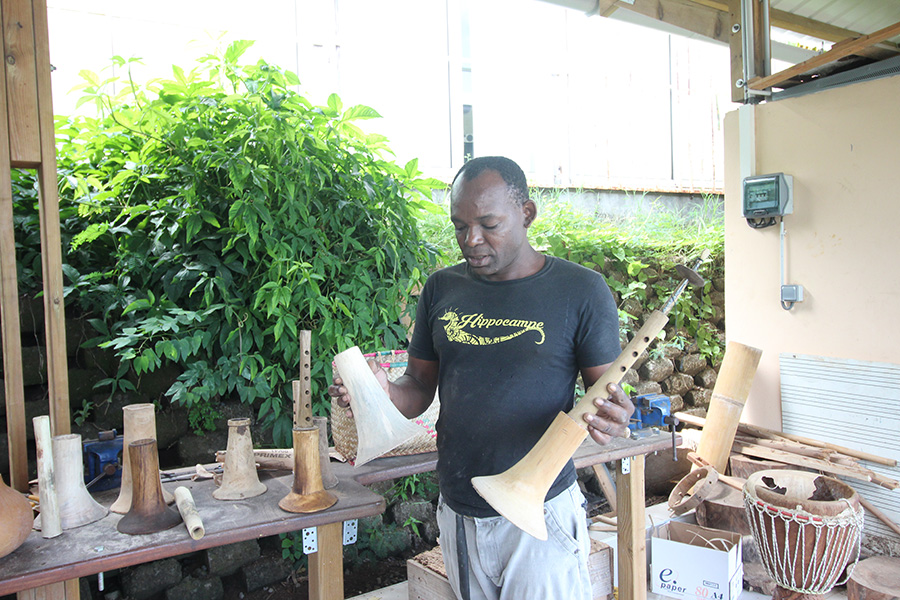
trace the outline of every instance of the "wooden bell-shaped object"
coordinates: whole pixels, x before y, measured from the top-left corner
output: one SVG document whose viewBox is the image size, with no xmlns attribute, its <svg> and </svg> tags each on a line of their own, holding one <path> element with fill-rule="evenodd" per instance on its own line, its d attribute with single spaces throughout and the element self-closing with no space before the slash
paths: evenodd
<svg viewBox="0 0 900 600">
<path fill-rule="evenodd" d="M 117 531 L 127 534 L 149 534 L 172 528 L 181 522 L 181 515 L 166 504 L 163 496 L 159 473 L 157 446 L 156 440 L 148 438 L 134 441 L 129 446 L 129 458 L 132 474 L 132 494 L 130 510 L 118 521 Z"/>
<path fill-rule="evenodd" d="M 319 429 L 319 455 L 321 478 L 325 489 L 330 489 L 338 485 L 339 481 L 331 468 L 331 464 L 328 449 L 328 443 L 327 428 L 328 418 L 323 416 L 312 416 L 313 424 Z"/>
<path fill-rule="evenodd" d="M 15 550 L 25 541 L 32 529 L 33 517 L 33 512 L 30 504 L 24 495 L 6 485 L 1 475 L 0 477 L 0 557 L 6 556 Z"/>
<path fill-rule="evenodd" d="M 423 432 L 424 428 L 407 419 L 395 406 L 379 383 L 358 347 L 354 346 L 336 355 L 334 361 L 338 372 L 352 399 L 352 408 L 357 430 L 358 445 L 355 466 L 360 466 L 392 450 Z"/>
<path fill-rule="evenodd" d="M 297 513 L 313 513 L 329 508 L 337 502 L 337 497 L 324 489 L 321 474 L 319 456 L 319 431 L 317 427 L 293 427 L 294 463 L 294 479 L 291 492 L 279 502 L 279 507 L 288 512 Z"/>
<path fill-rule="evenodd" d="M 156 431 L 155 408 L 152 403 L 139 403 L 123 407 L 123 425 L 124 423 L 122 458 L 122 472 L 120 492 L 118 498 L 110 507 L 111 512 L 123 514 L 128 512 L 131 506 L 133 479 L 131 471 L 131 463 L 129 458 L 130 444 L 137 440 L 144 439 L 157 439 Z M 163 495 L 167 504 L 174 503 L 174 495 L 163 489 Z"/>
<path fill-rule="evenodd" d="M 213 492 L 213 497 L 220 500 L 237 500 L 255 497 L 268 491 L 266 485 L 260 482 L 258 477 L 252 443 L 249 418 L 235 418 L 228 421 L 228 436 L 222 482 L 221 486 Z"/>
<path fill-rule="evenodd" d="M 53 437 L 51 444 L 54 461 L 54 472 L 56 480 L 57 501 L 61 526 L 64 531 L 94 522 L 106 516 L 109 512 L 107 508 L 96 502 L 87 490 L 84 480 L 84 472 L 82 439 L 80 434 L 67 434 Z"/>
</svg>

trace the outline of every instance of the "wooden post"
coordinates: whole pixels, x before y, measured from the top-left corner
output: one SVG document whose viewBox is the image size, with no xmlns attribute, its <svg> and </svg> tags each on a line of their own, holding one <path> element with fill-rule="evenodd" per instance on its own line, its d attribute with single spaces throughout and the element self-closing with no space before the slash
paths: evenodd
<svg viewBox="0 0 900 600">
<path fill-rule="evenodd" d="M 317 527 L 318 545 L 318 552 L 309 555 L 309 584 L 310 600 L 344 600 L 343 565 L 343 523 L 339 522 Z"/>
<path fill-rule="evenodd" d="M 27 484 L 27 457 L 18 301 L 12 221 L 11 168 L 36 168 L 39 192 L 45 327 L 51 426 L 53 435 L 68 434 L 71 430 L 70 420 L 62 277 L 62 263 L 55 149 L 55 137 L 51 93 L 48 26 L 46 0 L 4 0 L 0 6 L 4 56 L 0 97 L 0 228 L 0 299 L 2 305 L 4 366 L 12 486 L 24 491 Z M 19 599 L 34 598 L 79 600 L 79 580 L 74 580 L 19 593 Z"/>
<path fill-rule="evenodd" d="M 618 529 L 617 539 L 618 549 L 618 600 L 647 600 L 647 579 L 644 476 L 645 456 L 639 455 L 621 461 L 616 479 L 616 484 L 618 511 L 617 519 Z"/>
</svg>

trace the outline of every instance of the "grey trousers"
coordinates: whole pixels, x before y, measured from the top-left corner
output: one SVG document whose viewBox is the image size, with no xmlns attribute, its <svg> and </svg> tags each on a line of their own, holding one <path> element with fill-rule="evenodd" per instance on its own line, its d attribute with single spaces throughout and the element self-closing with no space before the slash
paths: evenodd
<svg viewBox="0 0 900 600">
<path fill-rule="evenodd" d="M 469 596 L 471 600 L 591 600 L 592 596 L 588 567 L 590 544 L 583 496 L 576 483 L 543 505 L 549 539 L 542 541 L 521 530 L 503 517 L 476 518 L 464 517 L 469 566 Z M 437 516 L 440 533 L 440 544 L 447 574 L 457 598 L 463 598 L 459 586 L 459 567 L 456 549 L 456 513 L 440 499 Z"/>
</svg>

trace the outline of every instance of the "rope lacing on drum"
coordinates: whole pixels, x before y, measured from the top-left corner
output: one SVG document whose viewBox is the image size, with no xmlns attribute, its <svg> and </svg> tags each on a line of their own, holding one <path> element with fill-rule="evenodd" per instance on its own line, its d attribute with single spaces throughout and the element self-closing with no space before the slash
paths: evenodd
<svg viewBox="0 0 900 600">
<path fill-rule="evenodd" d="M 845 584 L 859 558 L 864 511 L 861 506 L 855 510 L 846 498 L 841 499 L 848 507 L 835 516 L 823 516 L 810 513 L 798 505 L 792 510 L 772 505 L 756 498 L 744 488 L 744 497 L 747 508 L 746 514 L 766 571 L 780 587 L 804 594 L 824 594 L 835 586 Z M 775 539 L 774 518 L 784 522 L 784 540 Z M 811 552 L 812 556 L 807 556 L 807 532 L 815 531 Z M 847 564 L 847 576 L 843 581 L 836 581 Z M 790 543 L 794 529 L 794 544 Z M 848 565 L 852 553 L 853 564 Z"/>
</svg>

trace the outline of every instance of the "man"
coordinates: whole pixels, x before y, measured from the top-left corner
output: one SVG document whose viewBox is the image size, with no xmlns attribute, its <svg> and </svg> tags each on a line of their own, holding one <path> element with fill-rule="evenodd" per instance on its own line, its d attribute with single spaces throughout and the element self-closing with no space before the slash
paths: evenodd
<svg viewBox="0 0 900 600">
<path fill-rule="evenodd" d="M 591 599 L 587 562 L 589 542 L 583 498 L 570 460 L 547 494 L 544 510 L 549 538 L 540 542 L 499 515 L 471 486 L 471 477 L 499 474 L 514 464 L 532 448 L 557 414 L 572 408 L 575 384 L 579 371 L 587 388 L 596 381 L 620 352 L 617 309 L 603 277 L 574 263 L 541 254 L 531 246 L 526 234 L 538 210 L 529 197 L 524 173 L 513 161 L 499 156 L 472 159 L 461 168 L 451 187 L 450 211 L 464 262 L 430 275 L 420 296 L 406 374 L 391 384 L 375 363 L 370 364 L 395 405 L 409 419 L 424 412 L 438 387 L 442 406 L 437 424 L 438 472 L 441 491 L 438 518 L 445 567 L 456 595 L 464 599 Z M 610 385 L 610 398 L 596 400 L 597 414 L 584 416 L 591 437 L 601 445 L 624 433 L 634 406 L 618 386 Z M 352 402 L 338 377 L 328 391 L 344 407 Z"/>
</svg>

